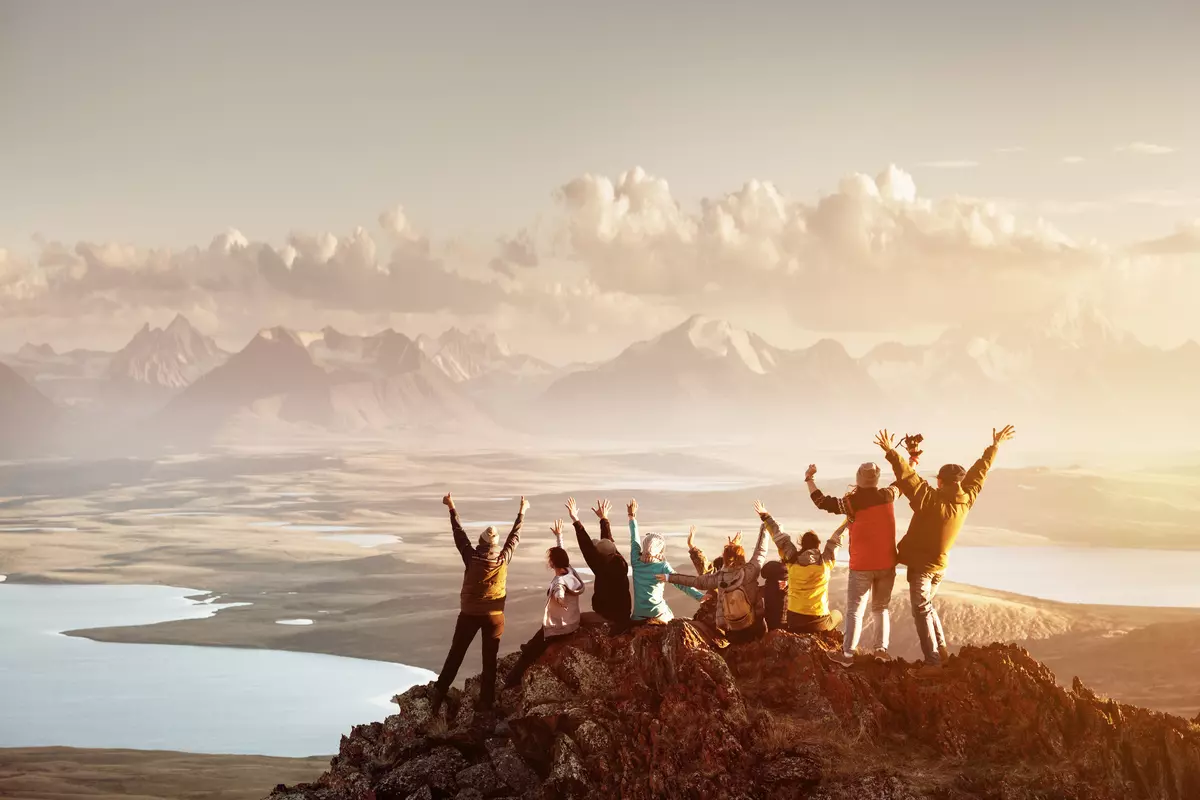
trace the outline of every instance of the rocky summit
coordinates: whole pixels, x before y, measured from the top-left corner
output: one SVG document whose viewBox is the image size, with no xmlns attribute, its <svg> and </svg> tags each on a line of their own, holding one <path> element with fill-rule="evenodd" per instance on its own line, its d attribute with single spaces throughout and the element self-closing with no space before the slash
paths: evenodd
<svg viewBox="0 0 1200 800">
<path fill-rule="evenodd" d="M 841 645 L 839 632 L 804 637 L 776 630 L 757 643 L 719 648 L 688 620 L 677 620 L 610 639 L 602 629 L 584 629 L 571 640 L 552 646 L 515 689 L 498 691 L 496 712 L 487 716 L 472 711 L 480 681 L 468 678 L 463 692 L 453 691 L 441 716 L 430 719 L 431 686 L 416 687 L 394 699 L 400 711 L 383 722 L 357 726 L 343 739 L 328 771 L 313 783 L 274 789 L 272 800 L 431 800 L 435 798 L 746 798 L 1067 800 L 1200 799 L 1200 724 L 1100 698 L 1076 680 L 1070 691 L 1058 685 L 1050 671 L 1017 646 L 964 647 L 937 677 L 918 676 L 911 664 L 869 662 L 846 671 L 826 660 L 825 652 Z M 517 657 L 513 653 L 502 661 L 501 679 Z"/>
</svg>

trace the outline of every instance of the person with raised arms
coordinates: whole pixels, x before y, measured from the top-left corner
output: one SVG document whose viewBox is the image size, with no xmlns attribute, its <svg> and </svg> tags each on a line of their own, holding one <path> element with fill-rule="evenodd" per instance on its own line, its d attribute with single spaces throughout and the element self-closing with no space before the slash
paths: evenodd
<svg viewBox="0 0 1200 800">
<path fill-rule="evenodd" d="M 633 610 L 628 577 L 629 567 L 627 561 L 619 551 L 613 537 L 608 516 L 611 506 L 608 500 L 598 500 L 592 511 L 599 520 L 601 539 L 592 540 L 579 517 L 576 501 L 573 497 L 568 499 L 566 506 L 577 537 L 577 541 L 586 564 L 595 576 L 591 603 L 593 611 L 606 621 L 619 628 L 627 627 Z"/>
<path fill-rule="evenodd" d="M 669 575 L 674 571 L 666 558 L 666 541 L 662 535 L 652 532 L 646 533 L 644 537 L 639 536 L 637 518 L 638 505 L 636 500 L 630 500 L 627 509 L 630 533 L 631 560 L 633 576 L 633 604 L 631 624 L 636 625 L 651 622 L 668 623 L 674 616 L 664 597 L 664 583 L 659 579 L 659 575 Z M 691 587 L 679 586 L 680 590 L 699 601 L 705 597 L 703 593 Z"/>
<path fill-rule="evenodd" d="M 828 602 L 828 583 L 847 524 L 843 523 L 833 534 L 822 549 L 819 536 L 811 530 L 803 534 L 799 545 L 781 529 L 760 501 L 755 501 L 754 508 L 779 549 L 788 573 L 788 600 L 787 629 L 794 633 L 815 633 L 835 629 L 841 621 L 841 613 L 835 610 L 831 611 Z"/>
</svg>

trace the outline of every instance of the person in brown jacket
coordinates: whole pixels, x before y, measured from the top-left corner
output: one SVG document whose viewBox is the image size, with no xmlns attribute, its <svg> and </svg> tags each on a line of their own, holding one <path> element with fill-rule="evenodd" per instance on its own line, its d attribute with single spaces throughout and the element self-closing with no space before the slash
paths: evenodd
<svg viewBox="0 0 1200 800">
<path fill-rule="evenodd" d="M 913 514 L 907 532 L 897 546 L 899 563 L 906 565 L 912 611 L 924 658 L 924 669 L 935 672 L 940 670 L 943 661 L 948 655 L 944 630 L 932 601 L 946 570 L 949 552 L 980 492 L 997 453 L 998 445 L 1014 437 L 1015 429 L 1010 425 L 998 431 L 993 428 L 993 442 L 968 471 L 956 464 L 945 464 L 938 472 L 936 489 L 929 485 L 896 450 L 893 436 L 883 429 L 876 438 L 896 476 L 896 485 L 909 501 Z"/>
<path fill-rule="evenodd" d="M 482 632 L 482 675 L 478 711 L 491 710 L 494 700 L 497 657 L 501 638 L 504 630 L 507 570 L 519 541 L 524 514 L 529 508 L 529 503 L 522 496 L 519 511 L 513 526 L 503 546 L 498 548 L 498 533 L 492 525 L 485 529 L 474 548 L 461 525 L 451 494 L 447 493 L 442 500 L 449 510 L 454 541 L 464 564 L 464 574 L 460 598 L 460 608 L 449 652 L 436 684 L 431 714 L 437 714 L 475 635 Z"/>
</svg>

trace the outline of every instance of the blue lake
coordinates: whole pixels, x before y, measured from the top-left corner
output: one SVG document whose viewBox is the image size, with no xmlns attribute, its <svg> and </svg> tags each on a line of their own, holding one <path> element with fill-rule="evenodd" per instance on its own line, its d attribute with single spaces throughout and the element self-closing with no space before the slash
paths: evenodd
<svg viewBox="0 0 1200 800">
<path fill-rule="evenodd" d="M 0 747 L 55 746 L 180 750 L 189 752 L 302 756 L 335 753 L 340 736 L 353 725 L 381 719 L 394 711 L 391 696 L 437 677 L 428 671 L 398 664 L 325 655 L 266 650 L 95 642 L 61 633 L 86 628 L 150 624 L 163 621 L 210 616 L 222 607 L 218 602 L 200 603 L 186 599 L 202 592 L 163 586 L 35 586 L 0 583 Z"/>
</svg>

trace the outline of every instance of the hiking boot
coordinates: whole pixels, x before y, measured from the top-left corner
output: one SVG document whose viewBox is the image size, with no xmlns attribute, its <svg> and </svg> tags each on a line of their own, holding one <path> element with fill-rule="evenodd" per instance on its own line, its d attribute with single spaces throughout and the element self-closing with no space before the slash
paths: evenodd
<svg viewBox="0 0 1200 800">
<path fill-rule="evenodd" d="M 854 655 L 840 651 L 827 651 L 826 656 L 834 663 L 844 668 L 852 667 L 855 661 Z"/>
<path fill-rule="evenodd" d="M 889 652 L 886 648 L 881 647 L 873 650 L 869 654 L 875 661 L 883 663 L 892 660 L 892 658 Z"/>
<path fill-rule="evenodd" d="M 940 646 L 938 650 L 940 662 L 943 664 L 947 663 L 950 657 L 950 652 L 946 646 Z"/>
</svg>

